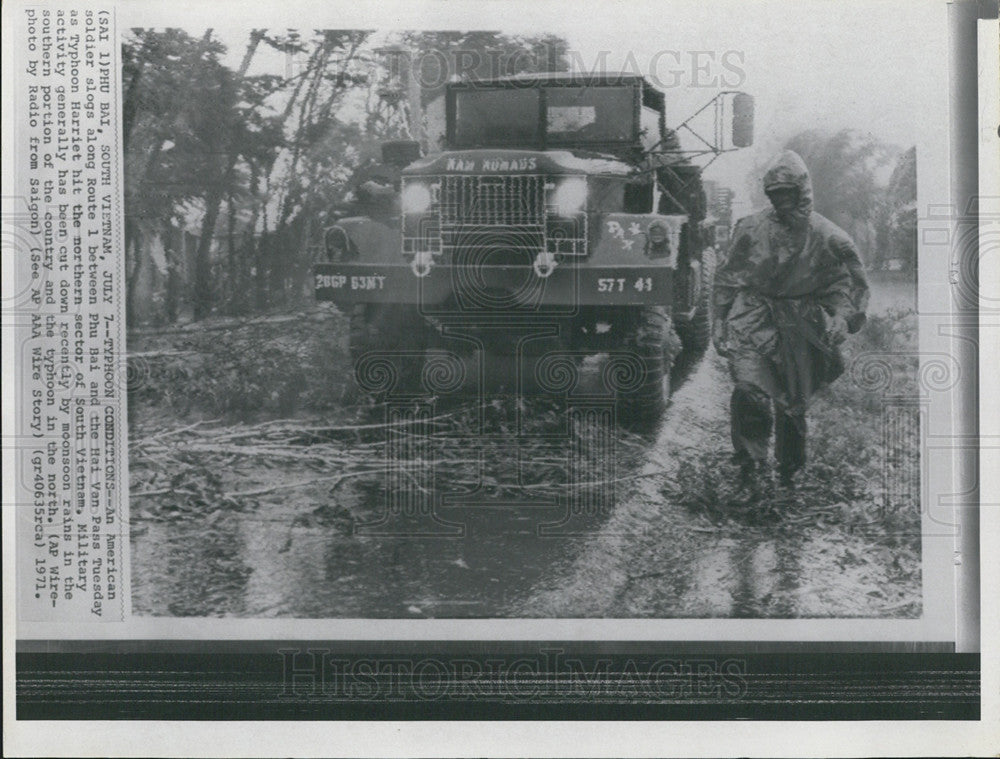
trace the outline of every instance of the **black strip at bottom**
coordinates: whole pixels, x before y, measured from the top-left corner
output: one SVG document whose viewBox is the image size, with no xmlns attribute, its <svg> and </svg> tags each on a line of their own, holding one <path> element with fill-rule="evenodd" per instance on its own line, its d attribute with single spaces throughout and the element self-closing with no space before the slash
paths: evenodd
<svg viewBox="0 0 1000 759">
<path fill-rule="evenodd" d="M 980 712 L 980 658 L 978 654 L 878 653 L 678 654 L 652 653 L 646 648 L 607 654 L 543 644 L 495 654 L 449 650 L 449 643 L 409 645 L 405 653 L 344 651 L 336 646 L 283 644 L 269 652 L 239 653 L 18 653 L 17 658 L 17 717 L 21 719 L 341 720 L 409 719 L 763 720 L 979 719 Z"/>
</svg>

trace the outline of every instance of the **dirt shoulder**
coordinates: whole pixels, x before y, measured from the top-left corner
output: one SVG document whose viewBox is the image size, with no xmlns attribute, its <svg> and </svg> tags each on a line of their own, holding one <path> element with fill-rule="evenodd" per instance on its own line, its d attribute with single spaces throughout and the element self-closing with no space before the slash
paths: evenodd
<svg viewBox="0 0 1000 759">
<path fill-rule="evenodd" d="M 523 408 L 494 399 L 482 419 L 465 407 L 445 404 L 424 428 L 389 435 L 380 420 L 342 402 L 351 369 L 343 347 L 344 321 L 336 312 L 320 310 L 244 323 L 226 322 L 134 335 L 130 342 L 130 467 L 134 607 L 139 614 L 334 617 L 914 617 L 920 614 L 919 449 L 912 439 L 912 400 L 917 394 L 914 315 L 901 311 L 874 317 L 850 345 L 849 372 L 818 397 L 809 415 L 811 460 L 793 498 L 748 501 L 737 492 L 728 439 L 728 373 L 723 361 L 709 352 L 677 390 L 655 438 L 613 435 L 595 465 L 614 460 L 616 480 L 586 486 L 611 495 L 607 509 L 578 535 L 546 535 L 539 525 L 556 521 L 573 444 L 593 459 L 593 440 L 569 438 L 558 405 Z M 393 492 L 385 470 L 388 440 L 407 442 L 393 458 L 402 477 L 421 478 L 422 492 L 450 494 L 438 515 L 464 528 L 447 539 L 417 534 L 371 535 L 357 528 L 377 520 Z"/>
<path fill-rule="evenodd" d="M 729 462 L 728 400 L 730 384 L 725 362 L 713 353 L 706 357 L 682 388 L 677 391 L 646 464 L 646 472 L 665 470 L 664 474 L 636 480 L 614 512 L 573 564 L 541 584 L 511 614 L 541 617 L 913 617 L 921 614 L 920 531 L 916 452 L 882 447 L 882 424 L 892 409 L 881 402 L 888 388 L 864 386 L 856 376 L 872 342 L 884 339 L 879 330 L 897 329 L 905 343 L 914 337 L 906 323 L 913 315 L 895 314 L 873 321 L 869 334 L 855 343 L 851 357 L 855 370 L 817 398 L 809 414 L 811 459 L 792 497 L 776 493 L 749 500 L 736 488 L 736 467 Z M 916 390 L 910 366 L 894 366 L 902 389 Z M 888 494 L 883 470 L 903 486 Z"/>
</svg>

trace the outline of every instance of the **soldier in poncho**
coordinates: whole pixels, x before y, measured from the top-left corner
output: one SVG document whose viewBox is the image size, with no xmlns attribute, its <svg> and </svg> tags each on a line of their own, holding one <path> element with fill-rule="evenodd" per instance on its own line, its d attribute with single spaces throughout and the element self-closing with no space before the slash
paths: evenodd
<svg viewBox="0 0 1000 759">
<path fill-rule="evenodd" d="M 812 395 L 839 376 L 845 369 L 839 347 L 849 333 L 857 332 L 864 323 L 869 291 L 858 249 L 848 235 L 836 225 L 812 210 L 812 189 L 807 167 L 796 153 L 784 150 L 765 173 L 763 185 L 772 207 L 737 222 L 731 244 L 717 272 L 715 284 L 713 342 L 719 354 L 727 357 L 735 385 L 731 399 L 731 435 L 744 484 L 755 483 L 766 469 L 771 431 L 775 432 L 775 456 L 781 483 L 787 486 L 806 461 L 806 409 Z"/>
</svg>

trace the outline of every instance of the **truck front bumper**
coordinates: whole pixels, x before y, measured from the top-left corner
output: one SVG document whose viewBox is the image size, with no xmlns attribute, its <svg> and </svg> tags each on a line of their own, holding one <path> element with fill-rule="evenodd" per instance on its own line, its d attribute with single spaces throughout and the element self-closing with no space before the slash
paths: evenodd
<svg viewBox="0 0 1000 759">
<path fill-rule="evenodd" d="M 592 265 L 585 262 L 572 261 L 558 264 L 548 277 L 539 276 L 531 266 L 489 266 L 467 267 L 436 265 L 424 276 L 418 277 L 406 261 L 396 264 L 360 262 L 317 263 L 314 267 L 315 299 L 347 306 L 359 303 L 397 303 L 416 304 L 428 311 L 504 312 L 554 308 L 571 314 L 579 306 L 670 305 L 673 298 L 673 269 L 666 266 L 632 264 L 608 266 Z"/>
</svg>

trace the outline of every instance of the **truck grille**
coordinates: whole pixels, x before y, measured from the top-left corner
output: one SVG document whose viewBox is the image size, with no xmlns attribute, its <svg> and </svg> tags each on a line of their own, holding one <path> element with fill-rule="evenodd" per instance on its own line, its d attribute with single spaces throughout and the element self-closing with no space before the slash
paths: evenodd
<svg viewBox="0 0 1000 759">
<path fill-rule="evenodd" d="M 439 253 L 447 251 L 458 252 L 465 248 L 499 247 L 537 251 L 544 249 L 557 255 L 582 256 L 587 252 L 587 227 L 585 214 L 574 220 L 549 218 L 546 194 L 546 177 L 542 175 L 445 175 L 433 177 L 423 177 L 418 181 L 431 182 L 432 204 L 430 211 L 416 219 L 411 218 L 404 226 L 403 254 L 413 254 L 421 250 Z"/>
<path fill-rule="evenodd" d="M 544 177 L 535 175 L 509 175 L 501 176 L 454 175 L 442 177 L 439 196 L 441 225 L 519 226 L 542 225 L 545 219 Z"/>
</svg>

